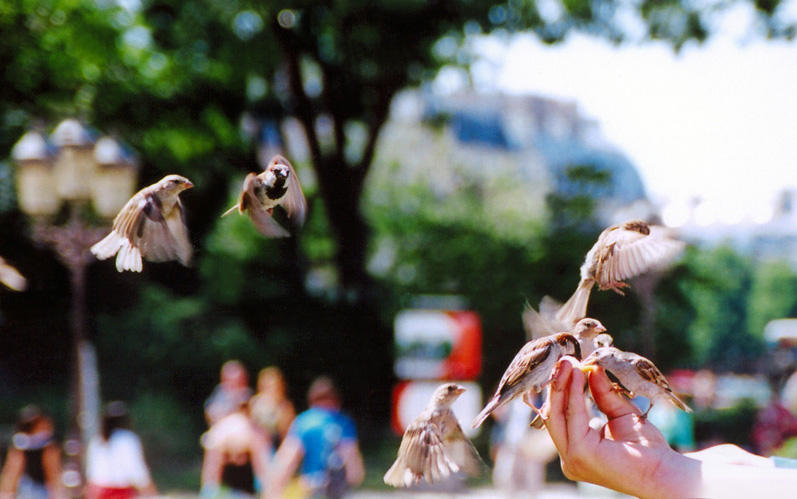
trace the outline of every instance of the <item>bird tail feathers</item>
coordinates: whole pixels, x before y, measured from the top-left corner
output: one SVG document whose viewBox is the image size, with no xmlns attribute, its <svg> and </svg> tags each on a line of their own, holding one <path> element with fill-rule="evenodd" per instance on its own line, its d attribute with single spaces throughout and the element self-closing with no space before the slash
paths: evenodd
<svg viewBox="0 0 797 499">
<path fill-rule="evenodd" d="M 421 476 L 414 473 L 404 463 L 402 459 L 397 459 L 384 475 L 383 479 L 386 484 L 395 487 L 409 487 L 419 482 Z"/>
<path fill-rule="evenodd" d="M 140 250 L 136 247 L 130 244 L 129 240 L 125 238 L 122 242 L 122 245 L 117 255 L 116 262 L 116 267 L 119 272 L 122 272 L 128 270 L 135 272 L 141 272 L 143 268 Z"/>
<path fill-rule="evenodd" d="M 105 238 L 93 245 L 90 249 L 91 253 L 95 255 L 100 260 L 104 260 L 109 258 L 117 253 L 122 245 L 122 237 L 114 231 L 111 231 Z"/>
<path fill-rule="evenodd" d="M 493 397 L 484 408 L 476 417 L 472 423 L 471 427 L 476 428 L 481 425 L 491 412 L 497 408 L 500 404 L 500 397 Z"/>
<path fill-rule="evenodd" d="M 236 211 L 240 211 L 239 208 L 239 204 L 236 204 L 222 214 L 221 216 L 222 218 L 227 216 L 235 212 Z"/>
<path fill-rule="evenodd" d="M 694 411 L 678 397 L 673 393 L 671 392 L 670 391 L 669 395 L 670 400 L 677 406 L 688 413 L 692 413 Z"/>
<path fill-rule="evenodd" d="M 574 293 L 560 309 L 556 314 L 556 320 L 561 323 L 566 325 L 571 328 L 581 319 L 586 317 L 587 307 L 591 289 L 594 284 L 594 280 L 590 279 L 582 279 L 578 287 Z"/>
</svg>

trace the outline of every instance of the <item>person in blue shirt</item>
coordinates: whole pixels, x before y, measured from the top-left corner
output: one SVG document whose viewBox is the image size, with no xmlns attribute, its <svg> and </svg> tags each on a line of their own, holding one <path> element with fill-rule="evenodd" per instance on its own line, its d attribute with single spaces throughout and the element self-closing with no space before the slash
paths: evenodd
<svg viewBox="0 0 797 499">
<path fill-rule="evenodd" d="M 298 490 L 302 497 L 322 498 L 339 498 L 349 487 L 355 487 L 363 481 L 365 473 L 362 456 L 359 449 L 355 425 L 349 417 L 341 412 L 341 399 L 334 382 L 325 375 L 316 379 L 310 386 L 307 397 L 310 408 L 296 417 L 275 456 L 275 470 L 270 481 L 266 497 L 281 497 L 292 476 L 299 468 Z"/>
</svg>

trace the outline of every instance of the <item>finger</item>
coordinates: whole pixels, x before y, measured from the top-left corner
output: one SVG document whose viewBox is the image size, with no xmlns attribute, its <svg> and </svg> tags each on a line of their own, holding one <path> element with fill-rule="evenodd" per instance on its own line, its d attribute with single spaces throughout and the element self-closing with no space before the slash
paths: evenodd
<svg viewBox="0 0 797 499">
<path fill-rule="evenodd" d="M 566 414 L 567 422 L 567 432 L 570 440 L 579 439 L 585 436 L 589 429 L 589 423 L 590 417 L 587 411 L 584 392 L 585 380 L 584 374 L 581 370 L 577 368 L 577 360 L 571 372 L 570 380 L 568 388 L 568 398 Z M 566 362 L 571 363 L 570 359 L 565 359 Z"/>
<path fill-rule="evenodd" d="M 567 393 L 566 388 L 569 382 L 573 370 L 571 363 L 567 362 L 562 359 L 557 364 L 552 375 L 552 383 L 547 405 L 547 409 L 544 409 L 545 424 L 552 439 L 560 454 L 564 453 L 568 446 L 568 440 L 566 414 L 567 402 Z"/>
<path fill-rule="evenodd" d="M 641 415 L 641 411 L 627 398 L 616 392 L 612 383 L 602 368 L 598 367 L 595 371 L 590 372 L 589 379 L 589 385 L 595 402 L 599 410 L 605 414 L 610 420 L 631 414 Z"/>
</svg>

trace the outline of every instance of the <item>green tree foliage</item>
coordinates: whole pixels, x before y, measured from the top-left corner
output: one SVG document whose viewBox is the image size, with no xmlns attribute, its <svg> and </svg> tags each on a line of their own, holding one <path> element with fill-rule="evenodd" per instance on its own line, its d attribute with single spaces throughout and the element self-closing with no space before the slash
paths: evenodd
<svg viewBox="0 0 797 499">
<path fill-rule="evenodd" d="M 753 274 L 750 292 L 747 306 L 749 311 L 747 319 L 747 328 L 751 336 L 762 337 L 765 326 L 770 320 L 797 316 L 797 276 L 792 268 L 786 262 L 767 262 L 758 266 Z"/>
<path fill-rule="evenodd" d="M 692 251 L 686 261 L 692 278 L 683 281 L 682 285 L 696 309 L 696 314 L 690 330 L 696 362 L 722 370 L 737 371 L 751 369 L 755 358 L 762 352 L 763 344 L 760 336 L 751 333 L 747 327 L 748 310 L 747 305 L 750 292 L 754 265 L 750 259 L 741 256 L 727 246 L 708 251 Z"/>
<path fill-rule="evenodd" d="M 291 366 L 296 396 L 314 373 L 339 372 L 346 386 L 363 397 L 354 403 L 366 414 L 385 415 L 390 379 L 389 327 L 377 314 L 378 295 L 365 268 L 371 229 L 360 209 L 364 188 L 393 95 L 400 89 L 427 81 L 444 65 L 468 66 L 472 57 L 464 48 L 467 35 L 532 31 L 547 42 L 556 42 L 575 29 L 618 41 L 626 40 L 621 26 L 630 9 L 640 16 L 649 38 L 668 40 L 677 49 L 689 40 L 704 40 L 714 11 L 699 11 L 687 1 L 646 2 L 630 7 L 608 0 L 567 0 L 542 13 L 534 1 L 351 1 L 345 2 L 220 0 L 116 2 L 112 0 L 0 0 L 0 154 L 4 159 L 28 126 L 75 115 L 125 139 L 142 157 L 141 185 L 147 185 L 167 173 L 184 173 L 198 186 L 183 195 L 192 239 L 197 249 L 197 266 L 188 270 L 173 264 L 150 265 L 141 276 L 119 275 L 107 264 L 91 268 L 89 306 L 109 392 L 124 395 L 126 379 L 139 388 L 172 381 L 175 392 L 195 401 L 208 392 L 223 356 L 238 355 L 255 369 L 270 361 Z M 460 292 L 482 305 L 487 326 L 517 330 L 522 300 L 534 303 L 546 292 L 564 300 L 577 282 L 577 266 L 599 230 L 591 226 L 586 232 L 530 225 L 523 217 L 481 216 L 480 184 L 470 184 L 473 195 L 452 208 L 462 216 L 455 219 L 400 208 L 417 219 L 386 220 L 392 213 L 368 216 L 381 237 L 393 234 L 415 276 L 400 287 L 405 292 Z M 241 218 L 218 221 L 245 172 L 257 170 L 255 142 L 239 132 L 243 114 L 263 120 L 297 119 L 304 129 L 310 154 L 298 167 L 307 183 L 311 212 L 307 228 L 298 238 L 277 242 L 260 240 Z M 31 339 L 62 347 L 66 342 L 67 279 L 53 270 L 52 255 L 28 242 L 24 218 L 13 209 L 2 212 L 0 250 L 18 260 L 34 284 L 33 290 L 4 309 L 4 329 L 11 323 L 15 333 L 2 335 L 5 359 L 21 357 Z M 331 269 L 344 289 L 329 296 L 309 296 L 304 285 L 312 272 Z M 780 21 L 776 0 L 755 3 L 771 36 L 791 36 L 794 30 Z M 617 307 L 617 332 L 630 331 L 633 314 L 622 313 L 616 297 L 598 294 L 594 306 Z M 58 366 L 68 366 L 68 348 L 55 348 Z M 715 323 L 698 313 L 702 330 Z M 530 275 L 529 284 L 517 284 L 517 275 Z M 44 316 L 61 319 L 42 325 Z M 154 374 L 164 364 L 169 374 Z"/>
</svg>

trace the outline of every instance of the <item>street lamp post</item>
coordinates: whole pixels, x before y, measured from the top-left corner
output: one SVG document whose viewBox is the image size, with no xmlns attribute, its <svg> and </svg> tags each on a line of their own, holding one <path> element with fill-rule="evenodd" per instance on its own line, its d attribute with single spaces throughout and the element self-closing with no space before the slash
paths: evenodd
<svg viewBox="0 0 797 499">
<path fill-rule="evenodd" d="M 86 216 L 91 209 L 105 219 L 113 217 L 133 194 L 136 182 L 137 165 L 135 159 L 112 137 L 103 137 L 95 142 L 93 134 L 77 120 L 67 119 L 60 123 L 49 138 L 39 131 L 29 131 L 16 143 L 12 151 L 12 157 L 17 165 L 17 188 L 20 209 L 32 218 L 32 239 L 51 248 L 69 271 L 71 295 L 71 336 L 73 344 L 73 372 L 70 391 L 70 417 L 68 433 L 64 448 L 68 457 L 63 480 L 74 496 L 80 496 L 83 479 L 82 451 L 89 439 L 97 430 L 99 387 L 93 348 L 86 337 L 86 271 L 93 258 L 88 249 L 108 232 L 86 222 Z M 59 225 L 53 220 L 65 203 L 68 214 L 66 223 Z"/>
</svg>

